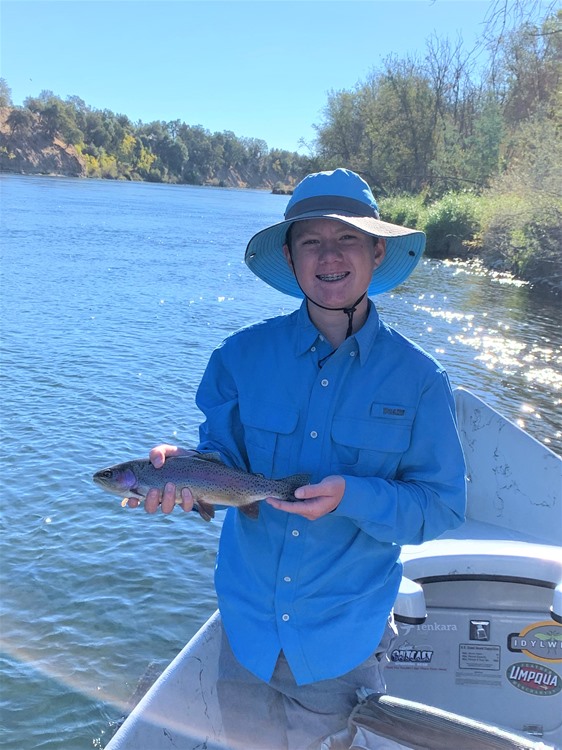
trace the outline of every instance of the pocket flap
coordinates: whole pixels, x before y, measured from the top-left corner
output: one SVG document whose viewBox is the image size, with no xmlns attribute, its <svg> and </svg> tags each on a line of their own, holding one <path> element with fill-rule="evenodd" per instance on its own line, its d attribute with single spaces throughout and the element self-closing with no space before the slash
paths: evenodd
<svg viewBox="0 0 562 750">
<path fill-rule="evenodd" d="M 290 434 L 296 429 L 299 415 L 296 409 L 287 408 L 285 405 L 281 411 L 278 404 L 249 399 L 240 399 L 240 415 L 242 423 L 247 426 L 262 430 L 279 434 Z"/>
<path fill-rule="evenodd" d="M 332 435 L 335 442 L 355 448 L 374 451 L 393 452 L 405 452 L 410 445 L 410 424 L 398 424 L 391 419 L 360 419 L 340 417 L 334 419 L 332 427 Z"/>
</svg>

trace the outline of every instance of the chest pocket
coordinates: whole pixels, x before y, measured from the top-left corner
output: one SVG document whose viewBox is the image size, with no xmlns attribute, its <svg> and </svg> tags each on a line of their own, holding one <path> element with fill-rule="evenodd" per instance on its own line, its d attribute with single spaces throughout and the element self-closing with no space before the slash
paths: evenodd
<svg viewBox="0 0 562 750">
<path fill-rule="evenodd" d="M 264 474 L 267 478 L 274 474 L 275 465 L 283 466 L 288 461 L 288 452 L 293 441 L 288 438 L 296 431 L 299 415 L 297 409 L 284 406 L 282 410 L 274 403 L 257 400 L 241 398 L 239 403 L 240 409 L 240 418 L 244 428 L 245 440 L 251 471 Z"/>
<path fill-rule="evenodd" d="M 335 418 L 332 425 L 332 435 L 335 461 L 331 469 L 333 472 L 348 473 L 358 476 L 377 476 L 385 478 L 394 478 L 401 458 L 410 445 L 412 420 L 406 419 L 399 422 L 394 418 L 375 417 L 362 419 L 342 415 Z"/>
</svg>

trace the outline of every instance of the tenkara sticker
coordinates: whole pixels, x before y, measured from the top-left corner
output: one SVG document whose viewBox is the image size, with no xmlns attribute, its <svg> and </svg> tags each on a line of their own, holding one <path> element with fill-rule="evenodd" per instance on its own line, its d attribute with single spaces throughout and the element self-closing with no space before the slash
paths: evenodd
<svg viewBox="0 0 562 750">
<path fill-rule="evenodd" d="M 508 636 L 508 647 L 511 652 L 522 653 L 531 658 L 546 662 L 562 662 L 562 624 L 557 624 L 551 620 L 531 624 L 518 633 L 513 633 Z"/>
<path fill-rule="evenodd" d="M 544 665 L 530 662 L 520 662 L 511 665 L 506 672 L 507 679 L 513 686 L 527 693 L 542 697 L 555 695 L 561 691 L 562 687 L 562 683 L 560 677 L 555 671 Z"/>
</svg>

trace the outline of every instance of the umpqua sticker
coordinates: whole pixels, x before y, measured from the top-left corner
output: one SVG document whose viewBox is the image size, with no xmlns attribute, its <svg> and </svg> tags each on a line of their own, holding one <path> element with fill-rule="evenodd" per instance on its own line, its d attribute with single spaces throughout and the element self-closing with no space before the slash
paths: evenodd
<svg viewBox="0 0 562 750">
<path fill-rule="evenodd" d="M 553 670 L 542 664 L 527 662 L 520 662 L 511 665 L 506 672 L 507 678 L 512 685 L 522 691 L 531 694 L 542 697 L 555 695 L 561 691 L 562 687 L 562 683 L 559 675 Z"/>
</svg>

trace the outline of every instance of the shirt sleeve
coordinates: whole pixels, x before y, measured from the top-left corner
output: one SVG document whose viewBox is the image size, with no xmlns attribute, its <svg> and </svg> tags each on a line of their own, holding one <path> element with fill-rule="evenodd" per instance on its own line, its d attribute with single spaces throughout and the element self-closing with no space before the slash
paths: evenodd
<svg viewBox="0 0 562 750">
<path fill-rule="evenodd" d="M 395 478 L 345 476 L 346 488 L 342 499 L 334 514 L 350 518 L 364 531 L 379 541 L 400 544 L 418 544 L 438 536 L 448 529 L 457 527 L 463 522 L 466 503 L 465 464 L 455 419 L 454 401 L 446 373 L 442 370 L 421 395 L 412 429 L 410 444 L 400 461 Z"/>
<path fill-rule="evenodd" d="M 196 404 L 206 417 L 199 429 L 199 440 L 198 451 L 219 453 L 225 464 L 248 471 L 248 461 L 244 443 L 243 430 L 240 419 L 238 400 L 238 390 L 230 367 L 225 364 L 224 351 L 223 347 L 218 347 L 211 356 L 196 395 Z"/>
</svg>

